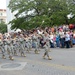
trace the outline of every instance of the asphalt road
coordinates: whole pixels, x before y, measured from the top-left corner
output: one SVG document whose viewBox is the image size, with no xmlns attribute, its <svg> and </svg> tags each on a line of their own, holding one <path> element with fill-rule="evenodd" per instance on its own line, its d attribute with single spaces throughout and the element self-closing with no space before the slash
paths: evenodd
<svg viewBox="0 0 75 75">
<path fill-rule="evenodd" d="M 44 49 L 40 49 L 40 54 L 36 54 L 35 55 L 34 50 L 30 51 L 30 53 L 26 53 L 26 56 L 28 57 L 21 57 L 20 54 L 18 56 L 14 56 L 14 61 L 9 60 L 8 55 L 6 55 L 7 58 L 6 59 L 2 59 L 1 57 L 1 53 L 0 56 L 0 75 L 39 75 L 37 74 L 42 75 L 75 75 L 75 48 L 66 49 L 66 48 L 64 49 L 58 48 L 55 48 L 51 49 L 51 53 L 50 51 L 49 54 L 52 58 L 52 60 L 48 60 L 47 56 L 46 59 L 42 59 L 44 58 L 42 57 L 44 52 Z"/>
</svg>

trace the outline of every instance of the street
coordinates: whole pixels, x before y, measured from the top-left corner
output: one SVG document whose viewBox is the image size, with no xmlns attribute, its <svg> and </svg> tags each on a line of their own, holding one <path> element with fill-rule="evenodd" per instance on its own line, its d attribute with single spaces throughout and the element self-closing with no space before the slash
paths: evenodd
<svg viewBox="0 0 75 75">
<path fill-rule="evenodd" d="M 37 74 L 42 75 L 75 75 L 75 48 L 65 49 L 67 48 L 62 49 L 64 48 L 51 48 L 51 52 L 49 52 L 49 54 L 52 58 L 52 60 L 48 60 L 46 56 L 46 59 L 42 59 L 44 58 L 42 57 L 44 52 L 44 49 L 42 49 L 40 50 L 40 54 L 36 54 L 35 55 L 34 50 L 30 51 L 30 53 L 26 53 L 26 56 L 28 57 L 21 57 L 20 55 L 16 56 L 14 56 L 14 61 L 9 60 L 8 56 L 6 54 L 7 58 L 6 59 L 2 59 L 1 57 L 1 53 L 0 56 L 0 75 L 39 75 Z"/>
</svg>

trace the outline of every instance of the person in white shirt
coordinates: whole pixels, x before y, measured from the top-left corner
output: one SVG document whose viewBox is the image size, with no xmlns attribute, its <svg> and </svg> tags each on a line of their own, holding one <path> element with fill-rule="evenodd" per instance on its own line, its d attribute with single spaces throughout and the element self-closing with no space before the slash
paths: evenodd
<svg viewBox="0 0 75 75">
<path fill-rule="evenodd" d="M 65 37 L 65 42 L 66 48 L 70 48 L 70 37 L 69 32 L 66 32 Z"/>
<path fill-rule="evenodd" d="M 60 42 L 61 48 L 64 48 L 65 44 L 65 35 L 63 30 L 62 28 L 59 32 L 60 38 Z"/>
</svg>

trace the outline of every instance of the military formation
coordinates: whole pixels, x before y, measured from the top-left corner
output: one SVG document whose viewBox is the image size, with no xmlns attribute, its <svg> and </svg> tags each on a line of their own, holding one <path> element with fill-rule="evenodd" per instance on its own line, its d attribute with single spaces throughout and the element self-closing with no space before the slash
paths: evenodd
<svg viewBox="0 0 75 75">
<path fill-rule="evenodd" d="M 35 54 L 39 54 L 40 53 L 41 43 L 40 45 L 40 40 L 43 39 L 42 44 L 43 42 L 44 51 L 45 51 L 43 56 L 44 60 L 46 55 L 48 57 L 48 61 L 49 60 L 53 59 L 49 56 L 48 52 L 50 51 L 49 39 L 49 35 L 45 32 L 44 34 L 37 34 L 37 32 L 34 32 L 30 34 L 25 34 L 21 32 L 22 33 L 15 33 L 11 34 L 9 33 L 1 34 L 0 32 L 0 50 L 2 53 L 2 58 L 4 59 L 8 58 L 6 57 L 8 56 L 10 60 L 14 60 L 14 56 L 16 55 L 19 56 L 19 55 L 23 57 L 26 57 L 26 53 L 32 51 L 34 51 Z M 34 48 L 33 46 L 34 44 Z"/>
</svg>

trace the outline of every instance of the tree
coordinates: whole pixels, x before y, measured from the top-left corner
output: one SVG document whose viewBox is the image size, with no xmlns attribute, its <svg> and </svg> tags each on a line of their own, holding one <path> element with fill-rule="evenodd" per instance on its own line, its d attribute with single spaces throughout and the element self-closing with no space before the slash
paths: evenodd
<svg viewBox="0 0 75 75">
<path fill-rule="evenodd" d="M 12 26 L 12 29 L 16 28 L 17 30 L 17 28 L 24 29 L 30 29 L 35 28 L 41 26 L 45 27 L 46 26 L 58 25 L 63 24 L 69 24 L 70 22 L 74 22 L 73 20 L 75 19 L 69 19 L 68 20 L 67 15 L 71 13 L 75 14 L 74 7 L 75 9 L 75 6 L 72 1 L 73 0 L 10 0 L 9 6 L 8 6 L 11 10 L 13 12 L 17 11 L 15 14 L 15 19 L 14 19 L 10 22 Z"/>
<path fill-rule="evenodd" d="M 0 33 L 4 33 L 7 32 L 7 25 L 3 22 L 1 22 L 0 25 Z"/>
</svg>

